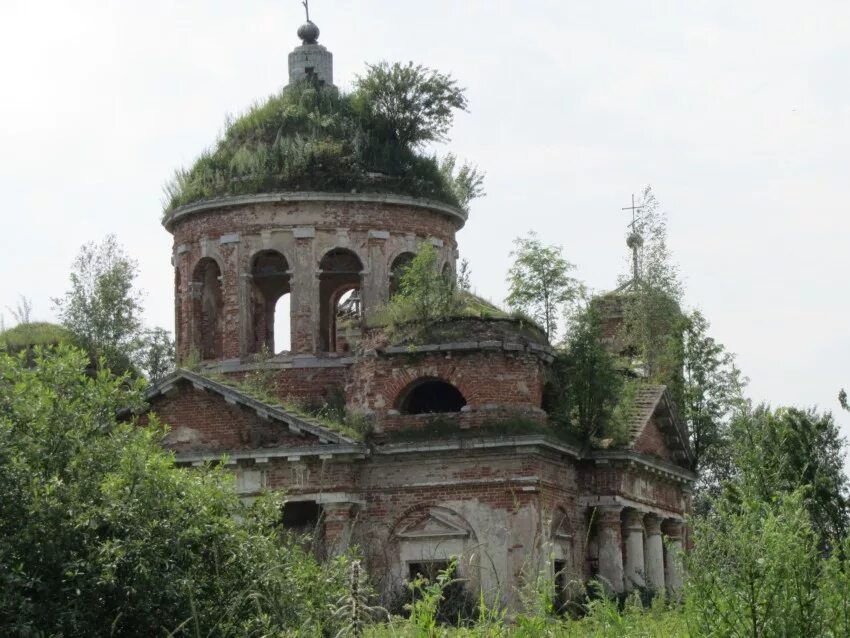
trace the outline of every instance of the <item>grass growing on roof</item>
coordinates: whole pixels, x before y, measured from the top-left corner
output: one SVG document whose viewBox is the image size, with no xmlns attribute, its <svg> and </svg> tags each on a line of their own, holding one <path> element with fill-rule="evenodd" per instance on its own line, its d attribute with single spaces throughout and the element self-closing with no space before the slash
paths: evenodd
<svg viewBox="0 0 850 638">
<path fill-rule="evenodd" d="M 204 152 L 190 168 L 178 170 L 165 189 L 164 216 L 183 205 L 219 197 L 283 191 L 318 191 L 348 193 L 395 193 L 439 201 L 466 211 L 471 200 L 482 195 L 482 173 L 467 164 L 459 166 L 451 153 L 441 160 L 423 150 L 425 142 L 443 141 L 455 110 L 465 110 L 466 102 L 463 92 L 450 77 L 422 67 L 383 64 L 368 67 L 368 72 L 356 82 L 355 92 L 347 93 L 307 80 L 289 85 L 263 102 L 255 103 L 244 115 L 226 121 L 224 132 L 213 148 Z M 379 74 L 386 81 L 379 83 L 374 81 Z M 442 108 L 434 115 L 433 104 Z"/>
</svg>

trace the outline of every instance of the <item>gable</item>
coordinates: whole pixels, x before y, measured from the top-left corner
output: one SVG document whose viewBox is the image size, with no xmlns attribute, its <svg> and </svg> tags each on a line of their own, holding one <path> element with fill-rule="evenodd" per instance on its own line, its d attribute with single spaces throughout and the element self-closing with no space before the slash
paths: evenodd
<svg viewBox="0 0 850 638">
<path fill-rule="evenodd" d="M 194 452 L 227 452 L 268 448 L 293 447 L 307 447 L 321 444 L 320 438 L 302 431 L 294 432 L 282 421 L 271 419 L 246 405 L 227 401 L 225 397 L 183 380 L 176 383 L 164 394 L 158 394 L 150 398 L 150 410 L 157 415 L 160 421 L 169 426 L 170 430 L 164 440 L 164 446 L 177 453 Z"/>
<path fill-rule="evenodd" d="M 627 416 L 628 420 L 627 425 L 631 440 L 629 447 L 637 452 L 666 460 L 683 467 L 690 467 L 691 454 L 686 426 L 678 418 L 666 386 L 655 386 L 647 385 L 639 390 L 632 403 Z"/>
<path fill-rule="evenodd" d="M 435 512 L 431 511 L 427 512 L 423 512 L 420 516 L 409 523 L 396 534 L 399 538 L 412 540 L 417 539 L 458 538 L 464 538 L 470 535 L 468 530 L 462 528 Z"/>
<path fill-rule="evenodd" d="M 665 438 L 659 427 L 656 417 L 653 415 L 645 424 L 642 430 L 633 443 L 633 447 L 636 451 L 654 456 L 670 461 L 674 460 L 673 455 L 666 443 Z"/>
</svg>

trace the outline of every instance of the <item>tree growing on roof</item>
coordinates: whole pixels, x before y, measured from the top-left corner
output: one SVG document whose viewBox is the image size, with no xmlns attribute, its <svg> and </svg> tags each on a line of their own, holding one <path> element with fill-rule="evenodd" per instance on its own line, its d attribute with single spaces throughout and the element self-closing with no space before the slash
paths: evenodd
<svg viewBox="0 0 850 638">
<path fill-rule="evenodd" d="M 544 328 L 547 338 L 551 341 L 556 337 L 558 329 L 558 319 L 564 314 L 567 304 L 577 299 L 582 289 L 581 284 L 568 274 L 575 268 L 563 255 L 563 249 L 558 246 L 545 246 L 533 231 L 527 237 L 514 239 L 515 249 L 511 253 L 515 260 L 508 273 L 509 293 L 505 301 L 512 309 L 530 314 Z"/>
</svg>

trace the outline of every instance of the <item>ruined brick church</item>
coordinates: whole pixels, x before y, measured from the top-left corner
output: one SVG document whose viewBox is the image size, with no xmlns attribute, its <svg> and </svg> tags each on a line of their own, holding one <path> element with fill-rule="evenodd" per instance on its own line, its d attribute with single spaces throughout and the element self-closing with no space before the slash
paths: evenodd
<svg viewBox="0 0 850 638">
<path fill-rule="evenodd" d="M 464 211 L 443 203 L 393 193 L 265 192 L 198 201 L 172 210 L 163 223 L 173 237 L 174 294 L 178 361 L 201 360 L 192 370 L 181 368 L 149 390 L 150 406 L 171 429 L 165 441 L 182 466 L 224 461 L 235 474 L 239 491 L 247 499 L 266 489 L 284 491 L 287 501 L 281 519 L 286 527 L 314 530 L 326 556 L 357 544 L 378 587 L 388 596 L 415 572 L 457 559 L 459 576 L 490 600 L 515 601 L 517 586 L 543 569 L 557 576 L 556 582 L 601 576 L 618 593 L 640 587 L 677 589 L 682 577 L 673 549 L 686 545 L 684 522 L 694 481 L 686 432 L 663 385 L 643 390 L 630 417 L 630 443 L 596 450 L 568 442 L 548 426 L 542 399 L 553 351 L 542 333 L 509 316 L 464 317 L 442 322 L 423 342 L 393 344 L 370 338 L 361 317 L 390 298 L 400 271 L 426 241 L 435 247 L 445 272 L 454 272 L 458 255 L 456 234 L 467 221 Z M 290 82 L 306 77 L 333 84 L 332 54 L 317 41 L 318 29 L 310 21 L 298 30 L 303 43 L 288 55 Z M 292 407 L 344 400 L 347 413 L 363 415 L 371 427 L 357 432 Z M 282 299 L 288 300 L 290 342 L 285 350 L 273 341 Z M 277 401 L 246 391 L 244 380 L 253 374 L 271 380 Z M 538 424 L 524 431 L 502 425 L 517 422 Z"/>
</svg>

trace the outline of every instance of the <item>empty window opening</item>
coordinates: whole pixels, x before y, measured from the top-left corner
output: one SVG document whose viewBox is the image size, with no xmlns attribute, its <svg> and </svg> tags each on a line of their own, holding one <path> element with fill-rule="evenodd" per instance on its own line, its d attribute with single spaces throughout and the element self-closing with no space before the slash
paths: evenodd
<svg viewBox="0 0 850 638">
<path fill-rule="evenodd" d="M 451 413 L 459 412 L 467 403 L 460 391 L 449 383 L 434 379 L 418 383 L 408 391 L 401 404 L 400 411 L 405 414 Z"/>
<path fill-rule="evenodd" d="M 399 292 L 401 279 L 405 271 L 409 266 L 415 256 L 412 252 L 405 252 L 396 257 L 391 266 L 390 270 L 389 297 L 391 298 Z"/>
<path fill-rule="evenodd" d="M 266 352 L 270 354 L 276 354 L 290 349 L 291 338 L 290 321 L 290 275 L 288 263 L 284 256 L 277 251 L 267 250 L 259 253 L 254 257 L 251 270 L 252 286 L 252 304 L 254 333 L 250 343 L 250 351 L 255 353 Z"/>
<path fill-rule="evenodd" d="M 223 307 L 222 278 L 221 271 L 216 261 L 210 258 L 203 258 L 198 263 L 195 269 L 193 279 L 194 288 L 193 301 L 193 323 L 194 345 L 201 360 L 211 360 L 221 358 L 223 354 Z"/>
<path fill-rule="evenodd" d="M 320 332 L 320 348 L 322 352 L 337 353 L 348 352 L 360 336 L 361 330 L 362 307 L 360 298 L 362 263 L 355 253 L 346 249 L 335 249 L 328 252 L 320 261 L 320 306 L 319 310 Z"/>
<path fill-rule="evenodd" d="M 431 583 L 435 582 L 439 574 L 450 568 L 450 562 L 446 560 L 429 560 L 427 561 L 412 562 L 408 563 L 408 577 L 411 582 L 418 578 L 422 578 L 426 579 Z M 453 579 L 456 575 L 456 569 L 450 574 Z"/>
<path fill-rule="evenodd" d="M 318 529 L 322 513 L 322 509 L 320 505 L 314 501 L 292 501 L 284 503 L 281 520 L 281 524 L 285 529 L 299 534 L 304 533 L 311 533 Z"/>
</svg>

